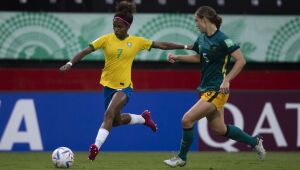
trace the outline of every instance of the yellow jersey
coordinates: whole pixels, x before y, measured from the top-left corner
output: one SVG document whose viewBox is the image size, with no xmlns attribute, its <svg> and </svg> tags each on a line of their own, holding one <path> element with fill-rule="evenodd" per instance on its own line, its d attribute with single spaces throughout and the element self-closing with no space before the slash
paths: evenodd
<svg viewBox="0 0 300 170">
<path fill-rule="evenodd" d="M 126 88 L 130 86 L 133 87 L 133 84 L 131 80 L 131 73 L 132 63 L 136 55 L 142 50 L 150 50 L 152 45 L 153 41 L 140 37 L 130 35 L 123 40 L 118 39 L 114 33 L 109 33 L 111 34 L 106 34 L 101 36 L 97 39 L 90 43 L 90 46 L 95 50 L 102 48 L 105 59 L 105 63 L 104 68 L 101 75 L 100 84 L 115 89 L 119 89 Z"/>
</svg>

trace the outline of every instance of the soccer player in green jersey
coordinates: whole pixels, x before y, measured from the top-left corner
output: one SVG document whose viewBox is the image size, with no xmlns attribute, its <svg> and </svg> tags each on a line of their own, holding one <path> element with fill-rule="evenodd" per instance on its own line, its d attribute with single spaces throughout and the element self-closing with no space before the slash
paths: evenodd
<svg viewBox="0 0 300 170">
<path fill-rule="evenodd" d="M 198 54 L 190 55 L 178 55 L 168 54 L 168 61 L 172 63 L 179 61 L 190 62 L 200 62 L 201 68 L 202 70 L 201 83 L 198 89 L 201 93 L 201 97 L 198 102 L 191 107 L 184 115 L 182 119 L 183 132 L 179 154 L 172 158 L 164 161 L 164 163 L 172 167 L 183 166 L 187 163 L 187 154 L 193 141 L 193 125 L 199 120 L 206 117 L 209 126 L 215 134 L 224 136 L 230 139 L 245 143 L 257 151 L 260 159 L 263 160 L 265 156 L 266 152 L 262 144 L 262 137 L 258 135 L 253 137 L 243 131 L 239 128 L 233 125 L 226 125 L 224 121 L 224 112 L 223 105 L 228 101 L 229 93 L 230 81 L 239 74 L 246 62 L 241 51 L 237 45 L 221 31 L 219 29 L 223 19 L 218 15 L 214 9 L 208 6 L 202 6 L 195 12 L 195 19 L 196 25 L 202 34 L 196 40 L 192 49 Z M 235 58 L 235 62 L 233 67 L 229 73 L 227 73 L 227 67 L 231 57 Z"/>
<path fill-rule="evenodd" d="M 90 153 L 88 157 L 90 160 L 94 160 L 98 153 L 100 148 L 105 141 L 112 127 L 115 126 L 130 124 L 144 124 L 150 128 L 154 133 L 157 129 L 156 125 L 152 119 L 150 113 L 150 111 L 146 110 L 140 115 L 125 113 L 121 114 L 121 109 L 125 106 L 129 99 L 133 90 L 133 84 L 131 80 L 131 69 L 133 60 L 138 53 L 143 50 L 149 50 L 152 48 L 156 48 L 165 50 L 170 49 L 187 49 L 187 45 L 182 45 L 166 42 L 157 42 L 140 37 L 127 34 L 133 20 L 133 13 L 135 10 L 135 4 L 127 1 L 122 1 L 117 4 L 116 10 L 117 12 L 113 19 L 113 27 L 114 33 L 104 34 L 94 41 L 90 43 L 89 47 L 86 48 L 77 54 L 68 62 L 64 65 L 60 67 L 61 72 L 70 70 L 73 65 L 90 53 L 98 49 L 102 49 L 105 57 L 105 65 L 101 75 L 100 83 L 104 88 L 105 108 L 104 119 L 96 137 L 95 143 L 91 144 L 90 149 Z"/>
</svg>

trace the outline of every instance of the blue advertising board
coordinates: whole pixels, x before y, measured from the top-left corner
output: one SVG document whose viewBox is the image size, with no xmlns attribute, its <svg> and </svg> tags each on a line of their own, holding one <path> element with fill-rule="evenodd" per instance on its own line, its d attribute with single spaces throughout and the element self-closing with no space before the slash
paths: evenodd
<svg viewBox="0 0 300 170">
<path fill-rule="evenodd" d="M 90 144 L 95 142 L 94 141 L 103 118 L 104 110 L 104 100 L 102 92 L 79 92 L 0 92 L 0 151 L 50 151 L 60 146 L 66 146 L 76 151 L 87 151 Z M 150 110 L 153 118 L 158 125 L 158 131 L 154 133 L 144 125 L 128 125 L 113 128 L 102 148 L 103 151 L 178 151 L 182 132 L 181 121 L 181 117 L 197 100 L 197 92 L 193 91 L 164 91 L 144 92 L 135 92 L 132 96 L 129 103 L 124 107 L 123 112 L 126 113 L 140 114 L 146 109 Z M 195 140 L 191 150 L 197 150 L 197 136 L 195 127 Z"/>
</svg>

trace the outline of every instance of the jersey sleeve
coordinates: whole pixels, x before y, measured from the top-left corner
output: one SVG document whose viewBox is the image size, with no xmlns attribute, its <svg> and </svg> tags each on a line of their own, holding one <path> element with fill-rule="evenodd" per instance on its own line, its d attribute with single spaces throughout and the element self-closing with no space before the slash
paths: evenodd
<svg viewBox="0 0 300 170">
<path fill-rule="evenodd" d="M 224 40 L 224 44 L 228 54 L 230 54 L 236 50 L 240 48 L 239 45 L 238 45 L 231 40 L 230 38 L 227 38 Z"/>
<path fill-rule="evenodd" d="M 108 36 L 106 35 L 102 35 L 104 36 L 101 36 L 95 40 L 90 43 L 89 46 L 91 47 L 95 50 L 99 49 L 104 47 Z"/>
<path fill-rule="evenodd" d="M 140 45 L 140 50 L 146 50 L 150 51 L 153 43 L 153 40 L 151 40 L 141 37 L 138 38 L 139 41 L 138 42 Z"/>
<path fill-rule="evenodd" d="M 199 49 L 198 38 L 194 43 L 192 50 L 199 54 Z"/>
</svg>

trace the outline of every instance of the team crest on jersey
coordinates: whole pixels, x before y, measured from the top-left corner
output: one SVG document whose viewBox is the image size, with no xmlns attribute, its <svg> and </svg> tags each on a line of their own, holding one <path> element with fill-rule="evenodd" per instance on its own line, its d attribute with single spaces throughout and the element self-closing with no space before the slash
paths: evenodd
<svg viewBox="0 0 300 170">
<path fill-rule="evenodd" d="M 127 44 L 128 47 L 131 47 L 132 45 L 131 41 L 130 43 L 129 41 Z"/>
<path fill-rule="evenodd" d="M 211 50 L 215 52 L 216 50 L 217 52 L 217 46 L 216 45 L 212 45 L 211 48 Z"/>
</svg>

